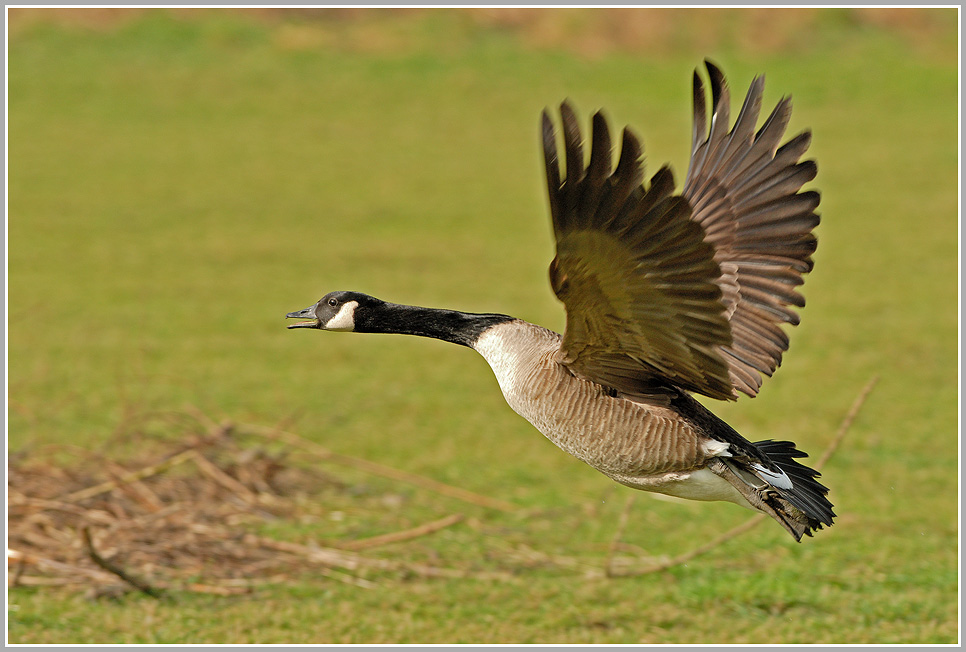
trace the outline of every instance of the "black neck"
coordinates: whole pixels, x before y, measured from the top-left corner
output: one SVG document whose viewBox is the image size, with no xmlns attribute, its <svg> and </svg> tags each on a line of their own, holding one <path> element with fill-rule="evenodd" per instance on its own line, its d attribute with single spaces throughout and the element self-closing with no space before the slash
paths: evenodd
<svg viewBox="0 0 966 652">
<path fill-rule="evenodd" d="M 356 316 L 355 332 L 407 334 L 438 339 L 466 346 L 472 347 L 482 334 L 494 325 L 513 320 L 510 316 L 499 314 L 484 314 L 466 313 L 457 311 L 384 303 Z"/>
</svg>

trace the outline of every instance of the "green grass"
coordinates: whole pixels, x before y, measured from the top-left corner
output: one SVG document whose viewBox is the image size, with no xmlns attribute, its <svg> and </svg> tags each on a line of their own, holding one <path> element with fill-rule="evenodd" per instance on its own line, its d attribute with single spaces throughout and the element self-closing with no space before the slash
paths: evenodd
<svg viewBox="0 0 966 652">
<path fill-rule="evenodd" d="M 587 579 L 581 573 L 534 567 L 510 582 L 381 578 L 381 589 L 369 591 L 307 573 L 304 582 L 231 598 L 180 595 L 170 603 L 132 596 L 114 604 L 50 590 L 11 589 L 8 637 L 14 643 L 437 643 L 952 643 L 958 633 L 957 256 L 957 75 L 955 11 L 926 12 L 935 30 L 922 39 L 830 10 L 783 49 L 747 46 L 740 12 L 714 48 L 686 38 L 662 51 L 582 53 L 555 46 L 535 47 L 520 35 L 449 12 L 320 24 L 294 18 L 262 20 L 221 11 L 186 17 L 157 11 L 101 27 L 38 20 L 11 30 L 9 49 L 8 443 L 11 451 L 29 451 L 55 442 L 102 448 L 127 413 L 197 406 L 215 416 L 267 424 L 293 418 L 291 428 L 325 446 L 518 503 L 532 516 L 500 515 L 420 494 L 419 517 L 467 509 L 468 523 L 394 549 L 392 554 L 499 566 L 499 551 L 518 544 L 553 554 L 603 559 L 628 491 L 555 449 L 505 405 L 487 366 L 471 352 L 430 340 L 285 331 L 283 316 L 334 289 L 357 289 L 394 301 L 512 314 L 560 330 L 564 317 L 546 282 L 552 248 L 537 133 L 539 111 L 570 96 L 585 115 L 603 105 L 617 124 L 631 123 L 644 140 L 651 172 L 668 160 L 683 179 L 689 138 L 690 71 L 707 55 L 723 66 L 739 96 L 755 73 L 767 72 L 766 102 L 794 93 L 793 131 L 811 127 L 823 199 L 816 267 L 803 289 L 809 301 L 782 369 L 757 399 L 714 408 L 748 438 L 789 437 L 815 456 L 826 446 L 859 390 L 875 374 L 881 380 L 824 476 L 840 516 L 835 527 L 797 546 L 773 522 L 663 575 L 621 580 Z M 743 521 L 747 512 L 726 504 L 668 503 L 639 494 L 623 540 L 658 555 L 679 553 Z"/>
</svg>

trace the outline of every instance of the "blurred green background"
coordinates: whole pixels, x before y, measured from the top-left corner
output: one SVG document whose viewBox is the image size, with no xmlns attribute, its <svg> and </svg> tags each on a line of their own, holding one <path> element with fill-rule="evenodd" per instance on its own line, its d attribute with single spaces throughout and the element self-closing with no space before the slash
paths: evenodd
<svg viewBox="0 0 966 652">
<path fill-rule="evenodd" d="M 757 399 L 711 407 L 750 439 L 788 438 L 818 457 L 863 385 L 876 375 L 879 382 L 824 476 L 839 515 L 836 526 L 799 545 L 772 523 L 661 576 L 610 581 L 545 570 L 504 586 L 465 580 L 390 583 L 377 592 L 312 580 L 237 600 L 189 595 L 172 605 L 135 597 L 104 606 L 70 594 L 18 588 L 11 591 L 10 642 L 287 642 L 948 643 L 958 641 L 957 233 L 958 75 L 957 9 L 648 10 L 56 10 L 10 9 L 8 22 L 8 447 L 21 454 L 57 443 L 102 450 L 127 414 L 197 407 L 215 417 L 286 426 L 338 452 L 364 457 L 519 504 L 540 517 L 481 514 L 483 524 L 421 542 L 442 558 L 486 557 L 490 540 L 509 539 L 547 553 L 604 556 L 627 491 L 557 450 L 507 407 L 485 362 L 464 349 L 417 338 L 337 335 L 285 330 L 284 315 L 335 289 L 357 289 L 391 301 L 514 315 L 560 331 L 564 317 L 546 282 L 552 246 L 537 128 L 540 111 L 570 97 L 585 117 L 602 106 L 616 125 L 631 124 L 643 140 L 650 172 L 669 161 L 682 181 L 690 148 L 690 74 L 708 56 L 728 74 L 736 106 L 754 75 L 766 73 L 766 105 L 792 93 L 796 102 L 789 135 L 811 127 L 822 202 L 816 267 L 803 287 L 808 303 L 783 366 Z M 672 554 L 713 538 L 748 515 L 732 505 L 662 502 L 640 494 L 623 538 L 656 554 Z"/>
</svg>

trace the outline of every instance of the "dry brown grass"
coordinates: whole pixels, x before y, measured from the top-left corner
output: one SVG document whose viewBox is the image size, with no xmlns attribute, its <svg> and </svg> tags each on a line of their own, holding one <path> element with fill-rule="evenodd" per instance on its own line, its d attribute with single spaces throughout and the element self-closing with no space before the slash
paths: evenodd
<svg viewBox="0 0 966 652">
<path fill-rule="evenodd" d="M 412 35 L 409 27 L 437 13 L 449 13 L 469 27 L 505 31 L 529 48 L 566 50 L 591 58 L 617 53 L 652 54 L 679 50 L 683 47 L 711 50 L 726 47 L 750 53 L 794 52 L 815 44 L 822 30 L 834 25 L 883 30 L 897 35 L 914 47 L 927 49 L 938 39 L 955 38 L 956 9 L 878 7 L 834 8 L 798 8 L 684 9 L 662 8 L 484 8 L 478 9 L 296 8 L 164 9 L 181 19 L 188 20 L 216 12 L 232 12 L 269 24 L 276 32 L 274 40 L 282 46 L 295 49 L 335 47 L 357 51 L 406 51 L 417 46 L 422 37 Z M 12 35 L 29 26 L 47 22 L 99 31 L 114 29 L 157 9 L 123 8 L 18 8 L 7 11 Z"/>
<path fill-rule="evenodd" d="M 326 577 L 367 589 L 376 585 L 362 576 L 375 571 L 429 577 L 504 577 L 493 574 L 360 555 L 358 551 L 426 536 L 463 521 L 461 514 L 451 514 L 417 525 L 371 537 L 306 543 L 260 535 L 257 527 L 275 522 L 312 524 L 326 519 L 341 494 L 356 505 L 356 517 L 365 518 L 365 501 L 353 500 L 353 483 L 291 462 L 299 456 L 291 433 L 279 448 L 276 430 L 224 423 L 210 426 L 204 435 L 191 428 L 175 440 L 139 440 L 140 453 L 130 460 L 87 452 L 69 466 L 58 461 L 56 447 L 37 454 L 19 453 L 11 458 L 8 476 L 9 511 L 8 554 L 11 586 L 57 586 L 84 590 L 92 597 L 114 596 L 134 589 L 158 598 L 168 590 L 225 595 L 250 592 L 259 585 L 291 581 L 307 568 Z M 390 511 L 391 500 L 370 501 L 372 509 Z M 318 447 L 305 440 L 305 450 Z M 366 468 L 371 472 L 387 468 Z"/>
</svg>

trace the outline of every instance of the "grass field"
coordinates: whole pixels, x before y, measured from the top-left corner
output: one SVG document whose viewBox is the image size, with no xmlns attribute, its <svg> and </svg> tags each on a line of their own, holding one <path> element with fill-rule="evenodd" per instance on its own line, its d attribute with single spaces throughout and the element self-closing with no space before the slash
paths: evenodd
<svg viewBox="0 0 966 652">
<path fill-rule="evenodd" d="M 66 465 L 92 450 L 109 456 L 116 431 L 135 414 L 177 412 L 193 406 L 216 418 L 285 427 L 342 454 L 361 457 L 514 503 L 520 512 L 504 513 L 409 489 L 397 526 L 461 511 L 467 521 L 439 533 L 381 549 L 378 555 L 500 570 L 507 550 L 582 560 L 580 570 L 532 563 L 505 581 L 372 574 L 373 590 L 334 581 L 307 568 L 304 578 L 231 598 L 183 593 L 163 602 L 132 593 L 112 602 L 61 589 L 9 588 L 8 640 L 15 643 L 948 643 L 959 641 L 957 11 L 948 9 L 683 12 L 509 12 L 301 13 L 169 12 L 8 13 L 8 447 L 26 457 L 59 445 Z M 540 110 L 569 96 L 585 118 L 600 106 L 643 137 L 651 173 L 667 160 L 683 180 L 690 135 L 690 74 L 708 56 L 723 67 L 737 96 L 758 72 L 767 74 L 766 104 L 795 95 L 791 133 L 811 127 L 823 201 L 816 266 L 803 289 L 809 303 L 782 368 L 758 398 L 713 408 L 749 439 L 788 438 L 818 457 L 865 383 L 880 379 L 824 475 L 839 517 L 834 527 L 798 545 L 772 522 L 662 574 L 610 580 L 583 567 L 603 564 L 627 497 L 632 494 L 556 449 L 507 407 L 485 362 L 467 350 L 425 339 L 286 331 L 283 317 L 333 289 L 357 289 L 391 301 L 511 314 L 559 330 L 564 317 L 546 282 L 552 247 L 537 129 Z M 637 493 L 621 542 L 653 556 L 671 555 L 707 542 L 749 515 L 733 505 L 668 502 Z M 280 523 L 273 527 L 305 543 L 333 533 Z"/>
</svg>

